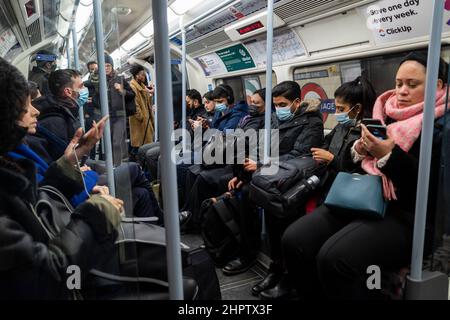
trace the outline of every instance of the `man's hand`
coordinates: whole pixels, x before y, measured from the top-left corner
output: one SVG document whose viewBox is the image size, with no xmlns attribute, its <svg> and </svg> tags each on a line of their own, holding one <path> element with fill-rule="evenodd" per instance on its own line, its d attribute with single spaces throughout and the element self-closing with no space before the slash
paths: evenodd
<svg viewBox="0 0 450 320">
<path fill-rule="evenodd" d="M 118 83 L 116 83 L 115 82 L 114 87 L 119 93 L 123 95 L 124 93 L 123 87 L 122 84 Z"/>
<path fill-rule="evenodd" d="M 74 165 L 77 163 L 77 158 L 80 159 L 85 155 L 89 154 L 90 150 L 95 146 L 98 141 L 102 138 L 105 124 L 109 117 L 110 116 L 105 116 L 97 124 L 94 120 L 91 128 L 87 133 L 83 135 L 83 130 L 80 128 L 77 130 L 74 136 L 64 152 L 64 155 L 67 160 Z"/>
</svg>

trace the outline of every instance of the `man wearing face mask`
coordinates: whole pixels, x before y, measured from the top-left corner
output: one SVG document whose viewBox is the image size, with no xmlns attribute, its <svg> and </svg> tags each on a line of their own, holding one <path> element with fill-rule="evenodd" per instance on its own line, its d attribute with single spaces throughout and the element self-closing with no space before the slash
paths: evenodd
<svg viewBox="0 0 450 320">
<path fill-rule="evenodd" d="M 301 101 L 301 92 L 300 87 L 295 81 L 284 81 L 273 88 L 272 97 L 276 112 L 272 116 L 271 129 L 278 129 L 279 133 L 279 160 L 283 161 L 298 157 L 309 155 L 311 147 L 320 147 L 323 143 L 323 122 L 320 110 L 320 100 L 309 100 Z M 281 237 L 288 226 L 299 217 L 300 212 L 291 215 L 287 218 L 280 218 L 265 209 L 265 220 L 269 242 L 271 263 L 266 277 L 252 288 L 252 294 L 267 299 L 278 299 L 288 297 L 292 292 L 288 279 L 284 276 L 285 270 L 281 253 Z M 244 170 L 248 172 L 254 172 L 258 166 L 256 162 L 249 160 L 244 163 Z M 240 181 L 230 182 L 232 189 L 236 188 Z"/>
<path fill-rule="evenodd" d="M 88 91 L 84 86 L 79 72 L 71 69 L 61 69 L 51 73 L 49 79 L 49 87 L 51 94 L 34 100 L 31 104 L 40 111 L 39 122 L 38 135 L 42 135 L 51 134 L 56 137 L 55 141 L 61 141 L 61 146 L 54 144 L 48 150 L 53 159 L 61 156 L 64 151 L 63 146 L 68 144 L 78 128 L 80 127 L 79 114 L 79 106 L 84 105 L 88 97 Z"/>
<path fill-rule="evenodd" d="M 234 101 L 235 100 L 232 88 L 227 85 L 221 84 L 214 89 L 213 94 L 215 105 L 215 116 L 213 122 L 213 128 L 217 129 L 224 132 L 228 129 L 235 129 L 239 123 L 240 119 L 245 116 L 248 112 L 248 104 L 244 101 L 240 101 L 235 104 Z"/>
<path fill-rule="evenodd" d="M 36 65 L 31 71 L 29 75 L 29 81 L 32 81 L 36 83 L 40 89 L 42 95 L 47 95 L 51 93 L 49 87 L 48 82 L 48 78 L 51 72 L 56 70 L 57 65 L 56 64 L 56 55 L 49 51 L 43 50 L 37 53 L 35 59 Z"/>
</svg>

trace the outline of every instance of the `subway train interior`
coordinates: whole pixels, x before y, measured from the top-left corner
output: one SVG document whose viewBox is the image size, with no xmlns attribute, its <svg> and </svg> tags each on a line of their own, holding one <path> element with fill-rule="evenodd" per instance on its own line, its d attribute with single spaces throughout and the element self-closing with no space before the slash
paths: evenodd
<svg viewBox="0 0 450 320">
<path fill-rule="evenodd" d="M 0 300 L 215 300 L 294 301 L 332 299 L 367 300 L 450 300 L 450 113 L 449 109 L 450 1 L 440 0 L 0 0 L 0 101 L 1 115 L 0 178 Z"/>
</svg>

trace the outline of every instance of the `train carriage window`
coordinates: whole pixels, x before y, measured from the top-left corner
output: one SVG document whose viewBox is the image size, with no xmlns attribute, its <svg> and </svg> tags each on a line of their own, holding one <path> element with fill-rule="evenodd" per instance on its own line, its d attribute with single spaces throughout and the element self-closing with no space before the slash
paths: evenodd
<svg viewBox="0 0 450 320">
<path fill-rule="evenodd" d="M 216 81 L 216 85 L 221 84 L 226 84 L 230 86 L 233 90 L 235 96 L 235 100 L 238 101 L 244 100 L 250 103 L 250 97 L 253 92 L 266 86 L 266 73 L 262 72 L 264 73 L 259 73 L 247 75 L 226 78 L 220 79 Z M 277 78 L 275 72 L 272 72 L 272 87 L 277 84 Z"/>
</svg>

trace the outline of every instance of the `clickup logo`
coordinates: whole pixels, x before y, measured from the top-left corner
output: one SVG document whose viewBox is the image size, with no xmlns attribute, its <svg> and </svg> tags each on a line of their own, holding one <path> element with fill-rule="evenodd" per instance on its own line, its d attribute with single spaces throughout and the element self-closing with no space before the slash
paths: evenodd
<svg viewBox="0 0 450 320">
<path fill-rule="evenodd" d="M 384 37 L 386 34 L 384 29 L 379 29 L 379 35 L 382 37 Z"/>
</svg>

